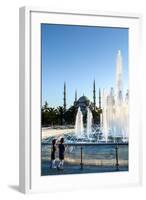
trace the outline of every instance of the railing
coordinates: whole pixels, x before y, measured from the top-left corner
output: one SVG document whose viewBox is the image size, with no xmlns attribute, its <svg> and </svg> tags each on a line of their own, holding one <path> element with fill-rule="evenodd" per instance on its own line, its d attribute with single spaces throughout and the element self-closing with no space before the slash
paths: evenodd
<svg viewBox="0 0 146 200">
<path fill-rule="evenodd" d="M 65 144 L 65 167 L 70 171 L 72 171 L 77 168 L 81 170 L 81 171 L 85 170 L 88 172 L 96 171 L 98 169 L 99 172 L 106 171 L 115 171 L 128 170 L 128 143 L 73 143 L 68 143 L 70 144 Z M 46 159 L 46 161 L 50 161 L 51 149 L 51 144 L 42 144 L 42 164 Z M 58 152 L 56 152 L 56 156 L 58 160 Z"/>
</svg>

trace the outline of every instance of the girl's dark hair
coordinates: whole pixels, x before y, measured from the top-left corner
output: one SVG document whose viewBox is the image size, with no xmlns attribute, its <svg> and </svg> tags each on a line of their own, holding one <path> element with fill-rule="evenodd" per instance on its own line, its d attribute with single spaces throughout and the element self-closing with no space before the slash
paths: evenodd
<svg viewBox="0 0 146 200">
<path fill-rule="evenodd" d="M 52 141 L 52 145 L 55 145 L 56 141 L 56 139 L 53 139 Z"/>
<path fill-rule="evenodd" d="M 61 138 L 60 141 L 60 143 L 64 143 L 64 138 Z"/>
</svg>

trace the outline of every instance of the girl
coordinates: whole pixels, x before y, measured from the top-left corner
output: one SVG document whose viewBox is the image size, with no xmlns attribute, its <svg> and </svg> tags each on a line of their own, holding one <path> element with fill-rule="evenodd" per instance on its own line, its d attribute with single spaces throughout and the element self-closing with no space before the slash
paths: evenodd
<svg viewBox="0 0 146 200">
<path fill-rule="evenodd" d="M 51 168 L 56 168 L 55 162 L 56 160 L 56 154 L 55 156 L 56 150 L 56 139 L 53 139 L 52 141 L 51 154 Z"/>
<path fill-rule="evenodd" d="M 61 138 L 59 146 L 58 145 L 59 151 L 59 159 L 60 161 L 58 165 L 58 169 L 63 169 L 64 159 L 65 146 L 64 145 L 64 138 Z"/>
</svg>

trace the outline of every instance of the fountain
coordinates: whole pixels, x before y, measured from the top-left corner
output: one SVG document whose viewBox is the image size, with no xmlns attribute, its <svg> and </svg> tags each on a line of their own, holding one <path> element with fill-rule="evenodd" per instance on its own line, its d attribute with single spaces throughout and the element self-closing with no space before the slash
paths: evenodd
<svg viewBox="0 0 146 200">
<path fill-rule="evenodd" d="M 93 118 L 91 110 L 88 108 L 87 109 L 87 124 L 86 135 L 89 140 L 91 133 L 92 135 L 92 122 Z"/>
<path fill-rule="evenodd" d="M 103 90 L 102 99 L 102 112 L 100 115 L 100 126 L 95 124 L 93 125 L 92 121 L 93 119 L 92 112 L 88 106 L 87 109 L 87 121 L 86 132 L 84 129 L 83 118 L 83 114 L 80 107 L 78 107 L 78 110 L 76 115 L 75 124 L 75 129 L 70 133 L 66 133 L 62 136 L 65 138 L 65 142 L 68 143 L 97 143 L 124 142 L 128 142 L 128 127 L 129 123 L 128 118 L 129 118 L 128 113 L 128 101 L 129 97 L 128 90 L 124 99 L 123 97 L 122 82 L 122 69 L 123 71 L 122 62 L 122 57 L 121 52 L 119 49 L 117 56 L 115 89 L 111 88 L 110 92 L 109 92 L 105 89 Z M 52 139 L 48 139 L 49 142 Z"/>
<path fill-rule="evenodd" d="M 105 138 L 105 141 L 108 142 L 108 137 L 111 136 L 115 139 L 116 138 L 122 138 L 123 143 L 128 137 L 128 90 L 125 99 L 123 99 L 122 84 L 122 58 L 120 50 L 119 49 L 117 56 L 116 72 L 116 76 L 115 95 L 114 93 L 114 89 L 112 88 L 109 95 L 104 89 L 103 96 L 103 111 L 102 116 L 103 120 L 103 125 L 101 128 Z"/>
<path fill-rule="evenodd" d="M 82 138 L 84 134 L 83 119 L 83 115 L 79 106 L 77 113 L 75 123 L 75 136 L 78 138 Z"/>
<path fill-rule="evenodd" d="M 103 122 L 102 120 L 103 126 L 102 130 L 105 140 L 106 144 L 108 140 L 108 129 L 107 122 L 108 124 L 107 117 L 107 94 L 105 89 L 104 88 L 103 95 L 103 109 L 102 113 L 103 117 Z"/>
</svg>

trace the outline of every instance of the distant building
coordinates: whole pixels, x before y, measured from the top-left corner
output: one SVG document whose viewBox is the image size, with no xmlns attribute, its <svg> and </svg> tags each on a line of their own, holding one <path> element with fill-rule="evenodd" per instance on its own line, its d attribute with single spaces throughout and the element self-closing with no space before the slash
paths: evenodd
<svg viewBox="0 0 146 200">
<path fill-rule="evenodd" d="M 80 107 L 83 114 L 85 114 L 87 111 L 87 107 L 89 107 L 93 109 L 93 103 L 91 102 L 90 101 L 87 97 L 83 95 L 84 96 L 81 96 L 78 100 L 74 102 L 74 106 L 78 108 L 79 107 Z"/>
<path fill-rule="evenodd" d="M 87 108 L 88 106 L 91 110 L 98 111 L 96 110 L 101 109 L 101 95 L 100 90 L 99 88 L 99 92 L 98 103 L 99 107 L 96 106 L 96 84 L 94 79 L 93 84 L 93 103 L 92 101 L 88 99 L 88 97 L 84 95 L 78 98 L 77 95 L 77 90 L 75 90 L 75 97 L 73 105 L 78 109 L 78 107 L 80 107 L 83 114 L 86 114 L 87 110 Z M 66 96 L 66 83 L 64 82 L 63 100 L 63 106 L 65 113 L 68 109 L 67 110 Z"/>
</svg>

